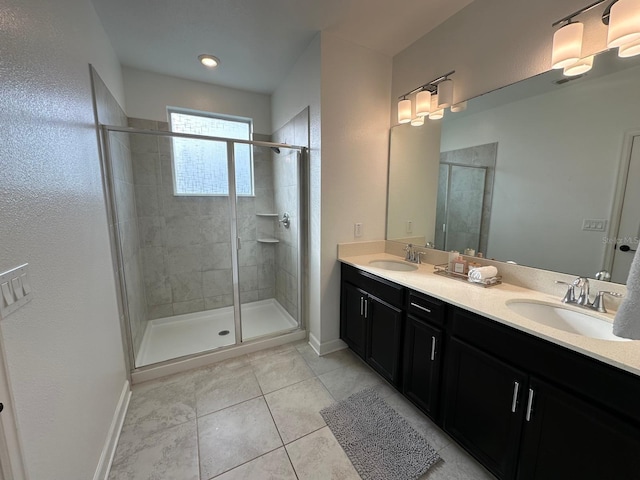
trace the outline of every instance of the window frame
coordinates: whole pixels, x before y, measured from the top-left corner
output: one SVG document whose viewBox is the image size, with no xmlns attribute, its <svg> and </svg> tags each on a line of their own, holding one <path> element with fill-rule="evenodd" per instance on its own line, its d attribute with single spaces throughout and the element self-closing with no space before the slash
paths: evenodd
<svg viewBox="0 0 640 480">
<path fill-rule="evenodd" d="M 189 133 L 187 132 L 177 132 L 173 131 L 172 116 L 173 113 L 233 122 L 247 124 L 248 128 L 248 138 L 234 138 L 221 136 L 216 138 L 224 138 L 233 142 L 234 140 L 253 141 L 253 118 L 226 114 L 176 107 L 167 106 L 167 114 L 169 129 L 170 133 Z M 227 181 L 226 188 L 226 193 L 181 193 L 177 191 L 177 181 L 175 161 L 175 157 L 173 151 L 173 142 L 176 137 L 171 137 L 171 166 L 173 190 L 173 195 L 180 197 L 229 197 L 229 181 Z M 249 148 L 250 176 L 250 193 L 239 194 L 236 187 L 236 197 L 255 197 L 255 170 L 253 150 L 253 145 L 248 144 Z M 228 166 L 225 161 L 225 166 L 228 176 Z M 234 142 L 234 148 L 240 144 Z M 235 165 L 237 168 L 237 160 Z"/>
</svg>

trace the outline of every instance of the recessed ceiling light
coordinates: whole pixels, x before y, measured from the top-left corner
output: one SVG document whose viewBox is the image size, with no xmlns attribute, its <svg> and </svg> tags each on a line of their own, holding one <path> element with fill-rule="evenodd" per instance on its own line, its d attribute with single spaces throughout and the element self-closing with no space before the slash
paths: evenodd
<svg viewBox="0 0 640 480">
<path fill-rule="evenodd" d="M 204 54 L 202 54 L 198 56 L 199 61 L 206 67 L 209 68 L 214 68 L 219 65 L 220 61 L 218 58 L 212 55 Z"/>
</svg>

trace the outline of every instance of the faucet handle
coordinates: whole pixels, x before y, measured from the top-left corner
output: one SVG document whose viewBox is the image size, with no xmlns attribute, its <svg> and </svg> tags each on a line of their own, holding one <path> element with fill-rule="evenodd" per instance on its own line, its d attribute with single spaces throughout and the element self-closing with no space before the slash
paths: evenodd
<svg viewBox="0 0 640 480">
<path fill-rule="evenodd" d="M 624 295 L 615 292 L 605 291 L 599 291 L 597 294 L 595 299 L 591 307 L 601 313 L 607 313 L 604 302 L 604 295 L 609 295 L 614 297 L 619 298 L 623 297 Z"/>
<path fill-rule="evenodd" d="M 562 301 L 564 303 L 576 303 L 575 292 L 575 288 L 580 282 L 579 278 L 570 283 L 558 280 L 554 281 L 557 284 L 567 285 L 567 291 Z"/>
</svg>

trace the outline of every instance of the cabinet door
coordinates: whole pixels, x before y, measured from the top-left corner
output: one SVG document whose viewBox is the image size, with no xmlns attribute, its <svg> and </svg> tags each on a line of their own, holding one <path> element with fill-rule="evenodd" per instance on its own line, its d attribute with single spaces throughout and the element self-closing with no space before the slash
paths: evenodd
<svg viewBox="0 0 640 480">
<path fill-rule="evenodd" d="M 598 406 L 590 405 L 572 395 L 533 378 L 530 385 L 532 400 L 530 413 L 525 418 L 518 474 L 518 480 L 563 480 L 571 478 L 583 480 L 622 479 L 640 479 L 640 430 L 603 411 Z"/>
<path fill-rule="evenodd" d="M 369 339 L 366 361 L 379 373 L 394 385 L 398 386 L 400 381 L 400 364 L 402 321 L 402 311 L 370 295 L 365 304 L 365 316 L 368 323 Z"/>
<path fill-rule="evenodd" d="M 343 282 L 341 296 L 341 337 L 349 346 L 354 351 L 364 359 L 366 355 L 366 346 L 367 336 L 365 318 L 364 314 L 365 302 L 367 297 L 366 293 L 347 282 Z"/>
<path fill-rule="evenodd" d="M 437 417 L 438 400 L 440 389 L 440 370 L 442 354 L 442 334 L 441 330 L 432 326 L 427 323 L 412 316 L 407 316 L 404 351 L 403 393 L 422 410 L 433 418 Z"/>
<path fill-rule="evenodd" d="M 444 429 L 493 473 L 500 479 L 510 479 L 514 477 L 518 451 L 519 440 L 523 419 L 523 391 L 526 387 L 527 377 L 522 372 L 479 350 L 459 340 L 453 338 L 448 346 L 448 362 L 446 386 Z"/>
</svg>

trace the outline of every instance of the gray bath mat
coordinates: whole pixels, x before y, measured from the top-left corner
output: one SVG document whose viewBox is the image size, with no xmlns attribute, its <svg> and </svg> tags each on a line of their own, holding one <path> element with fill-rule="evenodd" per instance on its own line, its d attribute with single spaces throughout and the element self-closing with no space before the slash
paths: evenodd
<svg viewBox="0 0 640 480">
<path fill-rule="evenodd" d="M 415 480 L 441 459 L 423 437 L 410 426 L 408 422 L 382 400 L 373 389 L 366 389 L 320 411 L 320 413 L 351 461 L 357 471 L 364 480 Z"/>
</svg>

